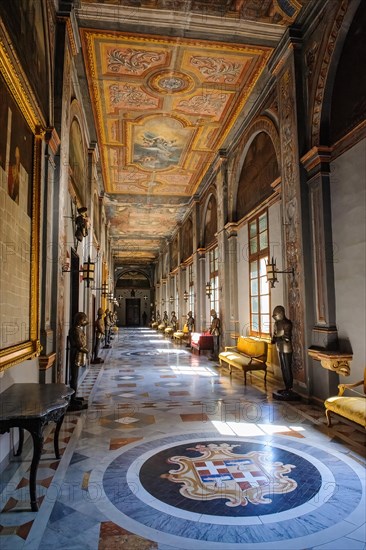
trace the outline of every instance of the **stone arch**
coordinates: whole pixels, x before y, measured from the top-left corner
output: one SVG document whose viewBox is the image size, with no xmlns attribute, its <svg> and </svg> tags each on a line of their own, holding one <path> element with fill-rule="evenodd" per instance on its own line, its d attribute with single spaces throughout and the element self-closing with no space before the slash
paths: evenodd
<svg viewBox="0 0 366 550">
<path fill-rule="evenodd" d="M 333 84 L 332 95 L 329 112 L 329 143 L 333 144 L 346 135 L 366 119 L 366 80 L 364 71 L 359 69 L 360 60 L 366 59 L 366 42 L 364 38 L 366 35 L 366 10 L 359 8 L 352 22 L 343 45 Z"/>
<path fill-rule="evenodd" d="M 317 78 L 316 82 L 316 86 L 312 96 L 313 100 L 310 106 L 311 120 L 311 147 L 329 144 L 329 127 L 332 93 L 338 64 L 346 37 L 358 6 L 362 9 L 361 3 L 354 3 L 350 8 L 348 0 L 342 0 L 334 17 L 331 29 L 326 39 L 327 41 L 323 49 L 324 53 L 318 67 L 316 74 Z"/>
<path fill-rule="evenodd" d="M 88 155 L 86 135 L 81 110 L 77 100 L 73 100 L 71 104 L 70 115 L 69 142 L 69 161 L 70 175 L 75 190 L 81 203 L 85 204 L 86 198 L 86 184 L 88 177 Z"/>
<path fill-rule="evenodd" d="M 193 253 L 193 226 L 192 217 L 190 216 L 183 225 L 181 236 L 182 234 L 181 260 L 183 261 L 190 257 Z"/>
<path fill-rule="evenodd" d="M 232 166 L 232 170 L 233 176 L 231 180 L 231 184 L 229 190 L 229 207 L 230 219 L 234 219 L 236 216 L 238 191 L 241 175 L 246 157 L 251 146 L 256 137 L 262 132 L 268 135 L 272 143 L 278 166 L 278 174 L 280 175 L 281 158 L 280 139 L 278 130 L 273 121 L 267 117 L 261 116 L 254 121 L 248 128 L 241 139 L 238 148 L 238 152 Z"/>
<path fill-rule="evenodd" d="M 175 269 L 178 265 L 178 233 L 174 238 L 171 244 L 170 266 L 171 270 Z"/>
<path fill-rule="evenodd" d="M 130 274 L 131 273 L 132 274 L 136 274 L 136 280 L 147 281 L 149 285 L 143 285 L 141 286 L 151 287 L 152 285 L 150 276 L 147 274 L 145 270 L 139 268 L 135 268 L 127 267 L 123 269 L 118 273 L 118 274 L 115 287 L 123 288 L 125 285 L 122 284 L 123 278 Z M 129 287 L 132 285 L 126 285 Z"/>
<path fill-rule="evenodd" d="M 267 198 L 274 192 L 271 185 L 279 176 L 279 169 L 275 151 L 272 142 L 267 133 L 263 132 L 258 132 L 252 140 L 248 149 L 238 183 L 236 201 L 236 208 L 235 215 L 236 221 L 242 218 Z"/>
<path fill-rule="evenodd" d="M 93 227 L 95 235 L 97 239 L 98 243 L 100 243 L 100 213 L 99 200 L 98 193 L 94 190 L 93 197 L 92 205 L 93 211 Z"/>
<path fill-rule="evenodd" d="M 168 250 L 166 250 L 163 252 L 162 265 L 162 277 L 165 278 L 167 277 L 169 271 L 168 260 Z"/>
<path fill-rule="evenodd" d="M 202 220 L 201 241 L 205 247 L 213 242 L 215 238 L 215 234 L 218 228 L 217 225 L 217 200 L 216 193 L 212 190 L 208 194 L 204 206 Z"/>
</svg>

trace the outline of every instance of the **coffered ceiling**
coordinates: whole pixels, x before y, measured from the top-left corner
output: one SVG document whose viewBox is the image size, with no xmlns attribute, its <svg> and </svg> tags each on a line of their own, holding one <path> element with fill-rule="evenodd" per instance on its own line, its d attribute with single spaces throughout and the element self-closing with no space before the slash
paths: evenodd
<svg viewBox="0 0 366 550">
<path fill-rule="evenodd" d="M 89 90 L 97 132 L 114 252 L 117 263 L 149 263 L 155 259 L 163 241 L 171 236 L 176 226 L 183 218 L 192 196 L 198 192 L 205 179 L 205 175 L 220 148 L 225 147 L 231 131 L 244 109 L 285 27 L 295 19 L 306 0 L 264 0 L 210 1 L 156 0 L 123 2 L 123 13 L 119 0 L 96 1 L 82 0 L 79 10 L 81 40 Z M 241 31 L 232 37 L 233 21 Z M 203 13 L 207 20 L 206 32 L 201 20 Z M 126 13 L 128 5 L 136 11 Z M 176 32 L 172 26 L 172 16 L 176 23 Z"/>
</svg>

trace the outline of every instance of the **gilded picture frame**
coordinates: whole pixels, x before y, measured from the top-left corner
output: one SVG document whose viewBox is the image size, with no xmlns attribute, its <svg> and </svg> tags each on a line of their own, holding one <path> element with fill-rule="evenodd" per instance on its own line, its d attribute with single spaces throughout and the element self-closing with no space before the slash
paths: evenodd
<svg viewBox="0 0 366 550">
<path fill-rule="evenodd" d="M 0 372 L 40 354 L 41 348 L 39 338 L 39 264 L 40 242 L 40 196 L 42 143 L 44 126 L 39 107 L 35 101 L 28 82 L 13 51 L 8 49 L 7 42 L 0 33 L 0 101 L 2 105 L 0 115 L 0 140 L 3 144 L 0 151 L 0 191 L 2 195 L 0 206 L 3 210 L 1 218 L 0 241 Z"/>
</svg>

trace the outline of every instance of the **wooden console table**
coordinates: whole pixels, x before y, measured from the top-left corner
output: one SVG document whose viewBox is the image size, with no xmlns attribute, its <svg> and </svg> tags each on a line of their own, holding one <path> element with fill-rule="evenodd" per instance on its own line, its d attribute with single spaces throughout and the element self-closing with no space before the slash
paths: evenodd
<svg viewBox="0 0 366 550">
<path fill-rule="evenodd" d="M 18 427 L 20 433 L 19 446 L 16 456 L 20 456 L 22 451 L 25 429 L 31 434 L 33 442 L 33 456 L 30 471 L 29 483 L 31 507 L 32 511 L 39 511 L 36 497 L 36 477 L 44 440 L 43 432 L 46 425 L 51 421 L 57 422 L 54 437 L 54 447 L 56 458 L 60 458 L 58 442 L 58 437 L 65 413 L 74 390 L 63 384 L 15 383 L 0 395 L 0 433 L 9 432 L 10 428 Z"/>
</svg>

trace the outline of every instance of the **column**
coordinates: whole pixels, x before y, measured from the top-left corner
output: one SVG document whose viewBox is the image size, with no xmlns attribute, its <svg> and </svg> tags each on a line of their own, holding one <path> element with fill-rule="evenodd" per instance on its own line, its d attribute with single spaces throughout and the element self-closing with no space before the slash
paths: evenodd
<svg viewBox="0 0 366 550">
<path fill-rule="evenodd" d="M 316 349 L 336 351 L 338 347 L 338 336 L 335 317 L 335 298 L 332 231 L 331 223 L 330 170 L 330 160 L 331 150 L 327 147 L 318 146 L 310 150 L 301 160 L 308 174 L 308 180 L 310 207 L 312 256 L 313 262 L 314 298 L 314 313 L 310 347 Z M 318 360 L 312 359 L 312 394 L 321 398 L 336 394 L 339 377 L 337 373 L 323 368 Z"/>
<path fill-rule="evenodd" d="M 55 340 L 56 318 L 56 309 L 53 305 L 53 290 L 57 285 L 57 278 L 58 260 L 59 252 L 54 232 L 56 223 L 53 206 L 55 198 L 54 193 L 54 185 L 56 165 L 55 160 L 55 156 L 58 152 L 60 140 L 55 128 L 51 127 L 46 130 L 45 139 L 46 144 L 45 153 L 45 163 L 43 207 L 42 250 L 43 276 L 41 279 L 41 315 L 40 338 L 42 349 L 39 359 L 40 375 L 40 383 L 52 382 L 56 377 L 52 367 L 54 366 L 56 359 L 56 344 Z"/>
<path fill-rule="evenodd" d="M 295 381 L 304 388 L 308 386 L 308 375 L 306 371 L 307 347 L 305 294 L 306 290 L 305 279 L 308 284 L 309 279 L 305 277 L 305 269 L 309 269 L 309 265 L 304 259 L 306 251 L 304 247 L 308 237 L 306 233 L 306 213 L 307 205 L 302 194 L 299 155 L 299 134 L 297 113 L 302 96 L 300 80 L 297 85 L 295 74 L 295 52 L 296 42 L 287 36 L 286 48 L 276 68 L 279 106 L 281 153 L 282 199 L 284 222 L 284 255 L 287 269 L 294 269 L 294 277 L 287 276 L 287 304 L 284 304 L 287 316 L 293 322 L 293 333 L 292 337 L 293 355 L 292 368 Z"/>
</svg>

